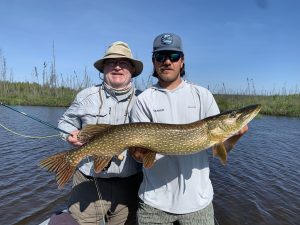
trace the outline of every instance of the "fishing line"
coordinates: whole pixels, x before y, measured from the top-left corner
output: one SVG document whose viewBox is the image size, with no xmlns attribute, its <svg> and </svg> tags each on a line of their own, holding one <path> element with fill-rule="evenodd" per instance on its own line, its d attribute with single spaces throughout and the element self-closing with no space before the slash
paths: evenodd
<svg viewBox="0 0 300 225">
<path fill-rule="evenodd" d="M 13 133 L 13 134 L 27 138 L 35 139 L 39 139 L 48 138 L 61 136 L 59 134 L 46 136 L 34 136 L 26 135 L 18 133 L 15 131 L 14 131 L 0 123 L 0 126 L 9 132 Z"/>
<path fill-rule="evenodd" d="M 218 225 L 219 225 L 219 224 L 215 216 L 214 215 L 214 219 L 217 224 Z"/>
<path fill-rule="evenodd" d="M 100 188 L 97 182 L 97 179 L 94 175 L 93 177 L 96 188 L 99 200 L 101 210 L 102 214 L 103 225 L 106 225 L 105 216 L 107 216 L 107 212 L 104 213 L 104 209 L 103 200 L 100 190 Z M 131 92 L 127 106 L 125 111 L 124 118 L 124 123 L 126 123 L 126 120 L 128 116 L 129 111 L 129 107 L 133 98 L 135 90 L 132 87 L 132 92 Z M 103 101 L 102 95 L 102 91 L 105 92 L 105 88 L 103 83 L 100 88 L 99 86 L 99 97 L 100 101 L 99 112 L 98 114 L 100 115 L 104 100 Z M 95 205 L 96 213 L 98 212 L 98 207 L 96 203 Z M 99 118 L 98 116 L 96 124 L 99 124 Z M 89 163 L 90 161 L 90 160 L 88 156 L 87 159 Z M 109 224 L 109 221 L 106 223 Z M 129 90 L 130 92 L 130 89 Z"/>
<path fill-rule="evenodd" d="M 96 178 L 93 176 L 94 181 L 98 195 L 99 199 L 100 206 L 102 214 L 102 218 L 103 224 L 104 225 L 106 224 L 105 219 L 105 215 L 108 213 L 104 213 L 103 199 L 101 194 L 100 189 L 97 182 Z M 97 208 L 98 208 L 97 204 L 95 204 L 96 211 L 96 215 L 98 211 Z"/>
<path fill-rule="evenodd" d="M 21 114 L 32 119 L 49 127 L 69 135 L 73 136 L 72 134 L 57 127 L 45 121 L 41 120 L 38 118 L 21 111 L 18 110 L 5 104 L 1 102 L 0 101 L 0 105 L 1 105 L 16 112 Z"/>
<path fill-rule="evenodd" d="M 106 216 L 107 212 L 104 213 L 104 209 L 103 200 L 100 190 L 100 188 L 94 175 L 93 178 L 96 188 L 99 200 L 100 208 L 101 209 L 103 225 L 107 224 L 106 223 L 105 218 L 105 214 Z M 104 85 L 101 85 L 101 87 L 99 87 L 99 94 L 100 102 L 99 111 L 99 115 L 100 115 L 103 104 L 103 100 L 101 92 L 102 89 L 104 92 Z M 97 215 L 98 213 L 98 208 L 97 204 L 95 204 L 95 209 Z M 99 118 L 98 116 L 96 124 L 98 124 L 99 120 Z M 87 158 L 88 162 L 90 162 L 90 158 L 88 156 Z M 100 221 L 99 221 L 100 223 L 102 222 Z"/>
</svg>

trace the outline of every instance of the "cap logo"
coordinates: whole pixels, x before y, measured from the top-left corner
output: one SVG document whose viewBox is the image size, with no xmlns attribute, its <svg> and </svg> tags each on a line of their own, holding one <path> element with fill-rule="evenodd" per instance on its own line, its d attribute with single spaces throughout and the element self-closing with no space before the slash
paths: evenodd
<svg viewBox="0 0 300 225">
<path fill-rule="evenodd" d="M 161 39 L 161 44 L 164 45 L 171 45 L 173 43 L 173 39 L 172 35 L 168 34 L 166 34 L 162 36 Z"/>
</svg>

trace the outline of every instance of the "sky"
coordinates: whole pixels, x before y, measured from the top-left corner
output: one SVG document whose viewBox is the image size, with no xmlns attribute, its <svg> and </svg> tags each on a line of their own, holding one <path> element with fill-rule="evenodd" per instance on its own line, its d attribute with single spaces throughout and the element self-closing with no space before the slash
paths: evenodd
<svg viewBox="0 0 300 225">
<path fill-rule="evenodd" d="M 132 50 L 135 57 L 145 63 L 143 72 L 137 79 L 137 83 L 145 84 L 150 77 L 153 69 L 151 59 L 153 39 L 161 33 L 169 32 L 176 33 L 182 38 L 186 69 L 186 79 L 193 83 L 209 88 L 213 92 L 234 92 L 243 93 L 251 90 L 257 93 L 278 93 L 284 90 L 288 93 L 300 93 L 300 1 L 296 0 L 177 0 L 168 1 L 154 0 L 149 1 L 143 0 L 47 0 L 0 0 L 0 56 L 5 60 L 9 76 L 15 81 L 35 81 L 34 67 L 40 75 L 46 62 L 48 70 L 53 60 L 53 49 L 55 54 L 56 72 L 65 78 L 76 74 L 80 79 L 86 72 L 95 84 L 100 82 L 98 71 L 93 66 L 94 62 L 103 56 L 106 48 L 114 41 L 124 41 L 128 43 Z"/>
</svg>

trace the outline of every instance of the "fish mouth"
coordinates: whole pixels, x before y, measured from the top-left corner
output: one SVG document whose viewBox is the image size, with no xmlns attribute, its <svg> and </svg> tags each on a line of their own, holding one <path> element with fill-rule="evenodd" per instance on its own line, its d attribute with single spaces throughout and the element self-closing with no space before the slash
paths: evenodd
<svg viewBox="0 0 300 225">
<path fill-rule="evenodd" d="M 243 111 L 243 114 L 255 114 L 255 115 L 260 111 L 262 106 L 260 105 L 262 104 L 253 104 L 255 105 L 250 105 L 245 107 L 242 109 L 240 110 Z"/>
<path fill-rule="evenodd" d="M 240 112 L 239 120 L 240 118 L 240 120 L 244 120 L 245 122 L 246 123 L 251 120 L 258 114 L 261 109 L 261 104 L 253 104 L 255 105 L 250 105 L 243 108 L 239 110 Z"/>
</svg>

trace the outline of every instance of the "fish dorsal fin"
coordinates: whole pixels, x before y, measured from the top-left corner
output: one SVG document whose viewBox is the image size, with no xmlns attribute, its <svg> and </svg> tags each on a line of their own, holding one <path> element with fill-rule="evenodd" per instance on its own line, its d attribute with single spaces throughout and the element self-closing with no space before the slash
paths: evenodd
<svg viewBox="0 0 300 225">
<path fill-rule="evenodd" d="M 221 142 L 222 143 L 215 144 L 212 148 L 213 152 L 213 156 L 218 156 L 221 161 L 222 164 L 225 165 L 227 161 L 227 152 L 225 147 L 223 143 Z"/>
<path fill-rule="evenodd" d="M 143 159 L 143 164 L 144 168 L 147 168 L 148 169 L 152 167 L 155 161 L 156 153 L 152 151 L 148 151 L 145 155 Z"/>
<path fill-rule="evenodd" d="M 108 165 L 112 158 L 113 157 L 105 156 L 95 156 L 95 154 L 93 158 L 94 160 L 94 169 L 95 173 L 99 173 L 100 172 Z"/>
<path fill-rule="evenodd" d="M 78 136 L 78 138 L 81 142 L 85 143 L 87 142 L 98 134 L 102 133 L 103 132 L 113 125 L 107 124 L 98 124 L 94 125 L 90 124 L 91 125 L 86 125 L 80 132 Z"/>
</svg>

